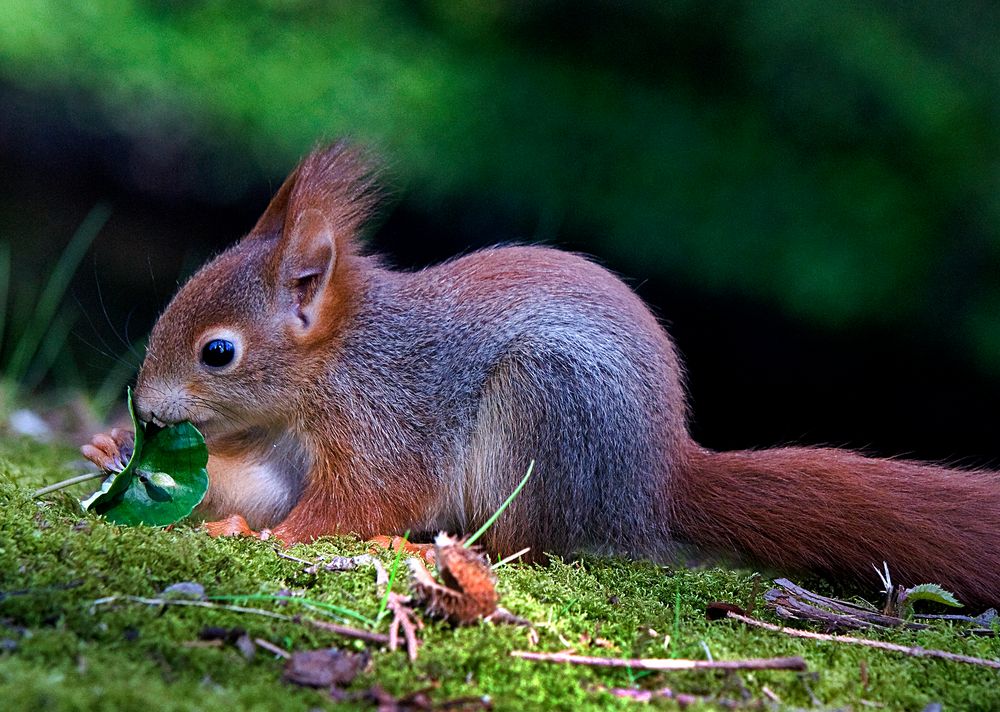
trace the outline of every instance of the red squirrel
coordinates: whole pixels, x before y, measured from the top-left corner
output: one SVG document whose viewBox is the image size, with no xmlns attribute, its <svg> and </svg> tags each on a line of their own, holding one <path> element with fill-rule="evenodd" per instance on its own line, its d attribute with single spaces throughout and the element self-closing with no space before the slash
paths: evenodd
<svg viewBox="0 0 1000 712">
<path fill-rule="evenodd" d="M 417 531 L 471 532 L 495 511 L 535 461 L 533 478 L 482 540 L 487 551 L 507 554 L 528 546 L 535 557 L 584 551 L 668 561 L 685 552 L 755 562 L 779 569 L 869 580 L 885 560 L 896 583 L 939 582 L 970 606 L 1000 604 L 1000 474 L 867 457 L 837 448 L 786 447 L 758 451 L 712 452 L 690 438 L 682 366 L 669 335 L 644 303 L 615 275 L 581 256 L 545 247 L 515 246 L 482 250 L 417 272 L 392 271 L 361 249 L 358 234 L 377 200 L 372 174 L 362 154 L 342 143 L 308 155 L 284 182 L 251 233 L 200 269 L 178 292 L 153 328 L 134 399 L 141 420 L 163 425 L 189 420 L 204 433 L 208 447 L 210 486 L 201 510 L 209 516 L 239 515 L 285 542 L 307 541 L 325 534 L 354 533 L 363 537 Z M 121 455 L 130 434 L 97 437 L 83 452 L 102 467 Z"/>
</svg>

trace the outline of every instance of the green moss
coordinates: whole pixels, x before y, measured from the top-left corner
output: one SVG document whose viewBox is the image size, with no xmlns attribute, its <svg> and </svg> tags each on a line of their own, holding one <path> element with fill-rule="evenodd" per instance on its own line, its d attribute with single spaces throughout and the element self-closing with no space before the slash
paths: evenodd
<svg viewBox="0 0 1000 712">
<path fill-rule="evenodd" d="M 204 626 L 236 626 L 291 651 L 338 644 L 361 647 L 297 623 L 221 610 L 174 606 L 165 609 L 120 601 L 94 606 L 95 599 L 111 596 L 153 596 L 174 582 L 197 581 L 212 595 L 273 594 L 287 588 L 373 617 L 380 607 L 372 570 L 306 575 L 297 563 L 278 557 L 270 543 L 241 539 L 211 540 L 188 524 L 168 530 L 118 527 L 82 513 L 68 494 L 35 503 L 31 489 L 73 473 L 75 455 L 64 449 L 0 440 L 0 638 L 10 650 L 0 653 L 0 696 L 6 709 L 261 709 L 304 710 L 333 705 L 326 693 L 281 683 L 282 662 L 261 651 L 249 662 L 235 648 L 192 645 Z M 705 604 L 718 599 L 746 605 L 755 588 L 751 572 L 717 569 L 694 572 L 640 562 L 588 558 L 573 562 L 552 561 L 548 567 L 506 566 L 499 570 L 499 586 L 504 606 L 536 623 L 542 650 L 573 649 L 595 655 L 704 658 L 706 647 L 716 659 L 789 655 L 803 655 L 812 671 L 804 676 L 789 672 L 648 674 L 632 671 L 561 666 L 511 659 L 510 650 L 532 648 L 526 629 L 482 624 L 459 629 L 435 621 L 427 624 L 417 664 L 408 665 L 404 653 L 373 650 L 372 664 L 349 688 L 361 691 L 376 683 L 399 695 L 429 687 L 435 701 L 470 695 L 489 695 L 498 709 L 634 709 L 634 703 L 618 700 L 596 688 L 640 685 L 738 700 L 742 687 L 758 700 L 765 685 L 790 706 L 811 706 L 812 694 L 826 707 L 859 706 L 861 699 L 879 703 L 890 709 L 917 709 L 934 700 L 954 709 L 990 709 L 1000 705 L 996 671 L 940 661 L 917 659 L 858 647 L 800 640 L 704 618 Z M 1000 658 L 1000 640 L 962 638 L 943 625 L 931 631 L 875 636 L 898 642 L 992 658 Z M 327 539 L 291 551 L 304 558 L 363 552 L 368 547 L 354 539 Z M 287 613 L 301 611 L 259 599 L 246 605 Z M 675 602 L 681 607 L 675 626 Z"/>
</svg>

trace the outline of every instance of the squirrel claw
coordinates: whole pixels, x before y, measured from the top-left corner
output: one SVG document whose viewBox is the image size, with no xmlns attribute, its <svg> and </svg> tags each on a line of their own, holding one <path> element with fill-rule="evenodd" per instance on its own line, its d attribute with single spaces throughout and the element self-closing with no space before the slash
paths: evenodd
<svg viewBox="0 0 1000 712">
<path fill-rule="evenodd" d="M 221 520 L 209 522 L 205 522 L 203 526 L 209 535 L 214 538 L 228 536 L 251 536 L 255 537 L 259 534 L 252 530 L 242 515 L 233 514 L 228 517 Z"/>
<path fill-rule="evenodd" d="M 108 472 L 120 472 L 124 470 L 133 453 L 134 447 L 134 434 L 128 430 L 115 428 L 108 434 L 98 434 L 93 437 L 90 443 L 81 447 L 81 454 L 103 471 Z"/>
</svg>

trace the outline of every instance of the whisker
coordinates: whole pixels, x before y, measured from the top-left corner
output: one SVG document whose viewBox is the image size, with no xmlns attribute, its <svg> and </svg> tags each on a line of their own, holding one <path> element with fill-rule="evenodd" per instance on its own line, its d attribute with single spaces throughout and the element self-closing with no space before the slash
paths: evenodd
<svg viewBox="0 0 1000 712">
<path fill-rule="evenodd" d="M 120 341 L 123 346 L 129 349 L 130 345 L 118 331 L 113 322 L 107 309 L 107 306 L 103 298 L 103 292 L 98 274 L 97 265 L 97 257 L 95 253 L 93 260 L 94 281 L 97 293 L 99 305 L 107 323 L 115 337 Z"/>
<path fill-rule="evenodd" d="M 131 320 L 136 311 L 137 307 L 132 307 L 127 314 L 124 326 L 124 335 L 128 350 L 134 355 L 141 359 L 142 356 L 136 347 L 138 342 L 131 339 L 129 335 L 129 328 Z"/>
<path fill-rule="evenodd" d="M 74 331 L 71 335 L 73 339 L 77 340 L 89 349 L 106 358 L 116 362 L 122 365 L 126 365 L 132 368 L 137 368 L 138 364 L 124 358 L 123 356 L 110 351 L 110 346 L 101 339 L 105 349 L 100 348 L 97 344 L 91 342 Z M 98 366 L 104 364 L 95 364 L 92 363 L 88 365 Z"/>
<path fill-rule="evenodd" d="M 72 335 L 83 343 L 87 347 L 109 358 L 115 359 L 119 358 L 114 351 L 94 322 L 89 313 L 80 300 L 78 295 L 74 294 L 73 298 L 80 311 L 83 315 L 93 333 L 104 347 L 104 351 L 94 344 L 88 341 L 74 331 Z"/>
</svg>

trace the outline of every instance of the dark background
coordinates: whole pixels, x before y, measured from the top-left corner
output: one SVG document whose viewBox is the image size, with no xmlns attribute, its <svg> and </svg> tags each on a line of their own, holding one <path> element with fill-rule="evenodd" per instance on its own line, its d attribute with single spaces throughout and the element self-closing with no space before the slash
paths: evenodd
<svg viewBox="0 0 1000 712">
<path fill-rule="evenodd" d="M 181 278 L 250 228 L 282 178 L 315 142 L 346 135 L 373 146 L 385 157 L 388 200 L 373 228 L 371 244 L 402 268 L 420 267 L 479 246 L 508 241 L 538 241 L 588 253 L 624 276 L 667 322 L 687 364 L 696 438 L 714 448 L 736 448 L 793 442 L 833 444 L 967 464 L 1000 463 L 994 405 L 1000 392 L 1000 59 L 995 47 L 1000 13 L 992 3 L 646 2 L 419 2 L 335 3 L 298 0 L 247 2 L 11 2 L 0 9 L 0 243 L 12 253 L 0 371 L 31 324 L 46 281 L 72 235 L 95 206 L 109 205 L 112 213 L 78 268 L 60 312 L 71 333 L 53 356 L 5 387 L 7 406 L 68 389 L 118 398 L 129 370 L 115 365 L 141 339 Z"/>
</svg>

